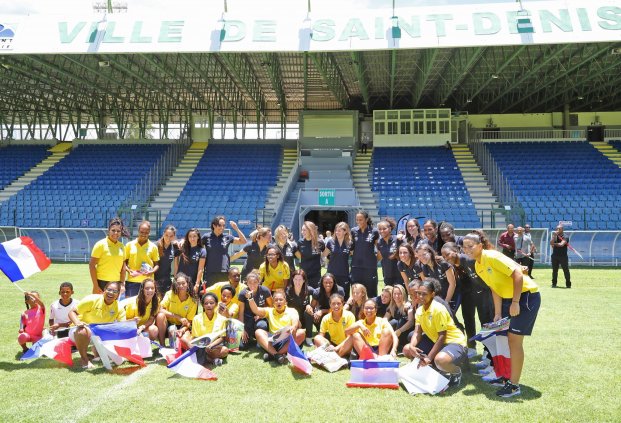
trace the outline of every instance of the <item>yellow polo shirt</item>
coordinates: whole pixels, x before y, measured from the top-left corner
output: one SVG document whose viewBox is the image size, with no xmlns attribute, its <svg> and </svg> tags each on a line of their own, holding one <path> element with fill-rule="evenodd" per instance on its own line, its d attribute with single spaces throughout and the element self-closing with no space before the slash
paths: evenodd
<svg viewBox="0 0 621 423">
<path fill-rule="evenodd" d="M 133 270 L 139 271 L 141 269 L 142 263 L 146 263 L 152 268 L 160 260 L 158 248 L 153 242 L 149 241 L 142 245 L 138 244 L 138 240 L 134 240 L 127 243 L 125 247 L 125 259 L 128 263 L 128 267 Z M 145 275 L 141 275 L 133 277 L 128 274 L 127 282 L 140 283 L 149 277 L 153 278 L 153 274 L 149 276 Z"/>
<path fill-rule="evenodd" d="M 446 332 L 446 345 L 451 343 L 466 346 L 466 339 L 463 333 L 456 327 L 448 309 L 443 305 L 436 301 L 432 301 L 428 309 L 425 311 L 423 306 L 418 307 L 415 316 L 416 323 L 420 325 L 422 330 L 433 343 L 437 342 L 439 332 Z"/>
<path fill-rule="evenodd" d="M 266 317 L 268 321 L 269 325 L 269 329 L 270 333 L 274 333 L 283 328 L 287 326 L 291 326 L 294 320 L 297 322 L 299 321 L 299 316 L 296 310 L 293 308 L 286 307 L 282 313 L 278 313 L 275 308 L 270 307 L 266 307 L 265 309 L 267 313 Z"/>
<path fill-rule="evenodd" d="M 213 317 L 210 321 L 207 314 L 203 312 L 192 319 L 192 327 L 191 334 L 193 338 L 195 338 L 215 332 L 224 329 L 226 324 L 226 318 L 220 315 L 215 311 Z"/>
<path fill-rule="evenodd" d="M 96 270 L 97 270 L 97 279 L 105 281 L 120 281 L 120 277 L 121 271 L 124 265 L 125 252 L 123 243 L 119 241 L 114 243 L 107 237 L 99 241 L 94 246 L 91 255 L 91 257 L 98 259 Z"/>
<path fill-rule="evenodd" d="M 475 269 L 480 278 L 497 294 L 504 299 L 509 299 L 513 298 L 513 279 L 511 276 L 516 269 L 522 274 L 521 266 L 511 259 L 500 252 L 495 250 L 483 250 L 480 262 L 475 261 Z M 538 291 L 538 285 L 528 276 L 523 274 L 523 280 L 522 293 L 529 291 L 533 293 Z"/>
<path fill-rule="evenodd" d="M 322 318 L 320 326 L 320 333 L 326 333 L 330 335 L 330 340 L 333 344 L 337 345 L 344 341 L 346 338 L 345 330 L 354 324 L 356 320 L 352 312 L 344 309 L 340 320 L 336 321 L 333 318 L 332 313 L 329 313 Z"/>
<path fill-rule="evenodd" d="M 224 286 L 229 285 L 233 286 L 229 282 L 219 282 L 211 286 L 206 289 L 206 292 L 214 293 L 218 297 L 218 301 L 222 301 L 221 290 Z M 240 282 L 235 290 L 235 295 L 232 297 L 231 302 L 232 303 L 239 305 L 239 300 L 238 296 L 243 290 L 247 288 L 246 284 Z"/>
<path fill-rule="evenodd" d="M 389 322 L 384 318 L 376 317 L 373 324 L 369 325 L 366 323 L 366 319 L 361 319 L 364 326 L 370 331 L 370 335 L 366 336 L 360 331 L 361 334 L 365 340 L 369 345 L 374 347 L 379 345 L 381 337 L 382 331 L 385 329 L 392 329 Z"/>
<path fill-rule="evenodd" d="M 277 289 L 285 289 L 285 280 L 290 278 L 290 270 L 289 265 L 285 262 L 279 262 L 276 268 L 269 267 L 269 272 L 266 272 L 266 264 L 264 263 L 261 264 L 259 269 L 260 275 L 260 280 L 262 281 L 262 285 L 273 291 Z"/>
<path fill-rule="evenodd" d="M 107 305 L 104 300 L 104 295 L 98 294 L 91 294 L 81 300 L 76 309 L 80 319 L 84 323 L 88 324 L 95 323 L 112 323 L 110 322 L 125 320 L 125 314 L 123 310 L 119 305 L 118 301 L 114 301 L 111 305 Z"/>
<path fill-rule="evenodd" d="M 139 315 L 138 312 L 137 297 L 135 300 L 128 303 L 125 308 L 125 312 L 126 320 L 130 320 L 138 317 L 137 326 L 144 325 L 150 319 L 151 315 L 152 305 L 151 301 L 147 306 L 144 315 Z"/>
<path fill-rule="evenodd" d="M 198 303 L 193 298 L 189 296 L 186 300 L 182 302 L 177 295 L 170 290 L 165 295 L 161 303 L 161 307 L 174 314 L 178 315 L 191 321 L 196 315 L 198 307 Z M 180 320 L 172 317 L 167 320 L 172 323 L 177 325 L 181 324 Z"/>
</svg>

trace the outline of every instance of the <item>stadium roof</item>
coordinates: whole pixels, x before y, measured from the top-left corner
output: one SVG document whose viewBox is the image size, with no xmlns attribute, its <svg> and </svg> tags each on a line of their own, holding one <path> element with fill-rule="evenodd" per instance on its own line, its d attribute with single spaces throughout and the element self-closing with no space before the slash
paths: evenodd
<svg viewBox="0 0 621 423">
<path fill-rule="evenodd" d="M 468 42 L 459 47 L 430 48 L 425 42 L 440 44 L 440 36 L 413 36 L 396 48 L 381 48 L 371 39 L 368 47 L 356 48 L 357 44 L 343 35 L 338 41 L 351 43 L 352 47 L 331 49 L 325 44 L 327 52 L 295 47 L 298 51 L 264 51 L 228 52 L 170 47 L 169 52 L 126 52 L 120 50 L 64 50 L 52 48 L 27 52 L 0 50 L 0 121 L 22 117 L 69 122 L 79 114 L 112 116 L 118 123 L 129 120 L 174 121 L 188 112 L 221 116 L 228 122 L 297 122 L 299 111 L 351 109 L 369 113 L 376 109 L 431 108 L 441 107 L 476 114 L 509 113 L 533 113 L 562 111 L 566 105 L 572 111 L 619 110 L 621 102 L 617 92 L 621 82 L 621 42 L 618 38 L 618 8 L 602 5 L 588 13 L 600 17 L 599 27 L 611 29 L 606 38 L 594 38 L 582 15 L 580 32 L 566 33 L 562 25 L 571 25 L 569 18 L 556 10 L 541 12 L 557 42 L 545 44 L 547 33 L 538 29 L 538 40 L 515 45 L 502 45 L 509 35 Z M 74 40 L 87 22 L 72 27 L 65 23 L 64 36 Z M 476 13 L 470 8 L 474 20 L 485 23 L 491 13 Z M 423 14 L 422 25 L 438 16 L 446 15 Z M 458 44 L 461 25 L 451 27 Z M 40 42 L 40 31 L 35 24 L 35 48 Z M 15 36 L 25 34 L 27 25 L 22 24 Z M 356 22 L 345 29 L 352 38 Z M 404 19 L 404 33 L 412 30 Z M 410 16 L 407 8 L 398 12 Z M 494 45 L 476 47 L 477 43 Z"/>
</svg>

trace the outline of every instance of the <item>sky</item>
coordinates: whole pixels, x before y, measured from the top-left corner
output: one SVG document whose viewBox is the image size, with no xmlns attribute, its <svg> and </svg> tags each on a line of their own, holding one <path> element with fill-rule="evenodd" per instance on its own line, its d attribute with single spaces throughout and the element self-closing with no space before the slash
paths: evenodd
<svg viewBox="0 0 621 423">
<path fill-rule="evenodd" d="M 53 14 L 72 13 L 83 14 L 91 13 L 94 0 L 0 0 L 0 16 L 5 15 Z M 229 12 L 234 13 L 235 9 L 247 11 L 254 10 L 265 12 L 267 10 L 282 10 L 284 3 L 289 7 L 307 8 L 307 0 L 226 0 Z M 177 9 L 180 4 L 198 4 L 202 10 L 207 4 L 205 0 L 124 0 L 130 12 L 137 13 Z M 391 8 L 393 0 L 311 0 L 311 10 L 330 10 L 337 1 L 339 8 Z M 516 3 L 516 0 L 498 0 L 494 1 L 484 0 L 395 0 L 396 7 L 408 7 L 442 5 L 452 5 L 498 3 Z M 225 0 L 206 0 L 211 4 L 217 9 L 223 9 Z M 542 0 L 523 0 L 524 5 L 530 2 L 534 2 Z"/>
</svg>

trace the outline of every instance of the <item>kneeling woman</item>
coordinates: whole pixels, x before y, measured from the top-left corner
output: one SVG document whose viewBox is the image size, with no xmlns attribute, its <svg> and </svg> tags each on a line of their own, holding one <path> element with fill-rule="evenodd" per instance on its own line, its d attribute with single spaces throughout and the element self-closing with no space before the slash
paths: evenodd
<svg viewBox="0 0 621 423">
<path fill-rule="evenodd" d="M 226 324 L 226 318 L 216 312 L 218 301 L 217 295 L 211 293 L 206 293 L 202 299 L 202 303 L 204 312 L 195 316 L 192 320 L 192 327 L 191 332 L 186 332 L 181 339 L 185 347 L 189 349 L 191 346 L 191 341 L 196 338 L 223 330 Z M 212 363 L 216 365 L 222 365 L 222 359 L 228 355 L 229 351 L 227 347 L 222 344 L 224 339 L 224 336 L 216 336 L 204 349 L 205 357 L 197 357 L 199 362 L 206 363 Z"/>
<path fill-rule="evenodd" d="M 353 341 L 353 345 L 359 356 L 366 345 L 370 346 L 374 354 L 381 356 L 389 354 L 396 358 L 397 353 L 398 341 L 397 336 L 387 320 L 381 317 L 377 317 L 377 305 L 374 299 L 368 299 L 364 304 L 363 308 L 364 318 L 357 321 L 354 325 L 357 330 L 352 336 Z"/>
<path fill-rule="evenodd" d="M 320 347 L 327 344 L 327 351 L 334 351 L 341 357 L 348 355 L 351 351 L 353 344 L 351 335 L 359 329 L 354 327 L 356 319 L 350 311 L 344 310 L 344 295 L 337 293 L 330 295 L 330 312 L 322 318 L 320 327 L 319 334 L 314 337 L 314 342 L 315 346 Z"/>
<path fill-rule="evenodd" d="M 502 318 L 511 316 L 508 334 L 508 340 L 511 359 L 511 376 L 509 380 L 496 380 L 491 383 L 497 386 L 503 386 L 496 394 L 504 398 L 520 395 L 521 391 L 519 385 L 524 359 L 523 341 L 524 337 L 531 335 L 541 302 L 538 287 L 532 279 L 524 274 L 520 265 L 498 251 L 484 249 L 483 239 L 476 233 L 470 233 L 464 237 L 464 250 L 466 254 L 475 260 L 475 269 L 480 278 L 489 286 L 492 292 L 494 307 L 494 322 Z"/>
<path fill-rule="evenodd" d="M 181 272 L 176 275 L 171 290 L 166 293 L 161 303 L 161 309 L 156 318 L 156 323 L 159 333 L 158 335 L 160 344 L 164 345 L 164 340 L 167 332 L 170 337 L 170 347 L 174 348 L 173 341 L 176 337 L 181 337 L 190 330 L 192 320 L 196 314 L 198 306 L 196 299 L 193 296 L 193 292 L 190 277 Z"/>
<path fill-rule="evenodd" d="M 81 363 L 84 369 L 89 369 L 95 367 L 89 360 L 87 353 L 87 349 L 91 339 L 91 331 L 87 325 L 92 324 L 110 323 L 119 320 L 124 320 L 125 315 L 117 300 L 119 296 L 121 287 L 120 282 L 109 282 L 105 286 L 102 294 L 94 294 L 86 296 L 79 304 L 76 309 L 69 312 L 69 318 L 75 326 L 75 330 L 70 330 L 69 336 L 75 343 L 81 358 Z"/>
<path fill-rule="evenodd" d="M 305 335 L 305 330 L 300 328 L 298 312 L 295 309 L 287 307 L 285 291 L 281 290 L 275 290 L 272 294 L 274 307 L 258 307 L 254 300 L 252 292 L 247 292 L 246 297 L 252 312 L 260 318 L 266 318 L 268 322 L 268 331 L 260 328 L 256 328 L 255 335 L 257 342 L 266 352 L 264 356 L 264 360 L 268 361 L 274 357 L 281 364 L 286 363 L 286 353 L 288 349 L 288 344 L 286 341 L 282 343 L 272 345 L 269 341 L 269 336 L 289 326 L 296 343 L 299 345 L 304 341 Z"/>
<path fill-rule="evenodd" d="M 148 278 L 141 283 L 139 288 L 139 292 L 134 301 L 129 302 L 125 307 L 126 320 L 136 319 L 139 334 L 144 332 L 148 333 L 149 339 L 153 341 L 158 340 L 158 335 L 159 331 L 155 323 L 156 317 L 159 311 L 159 296 L 156 284 L 153 279 Z"/>
<path fill-rule="evenodd" d="M 404 355 L 411 358 L 417 357 L 420 361 L 418 366 L 434 365 L 437 369 L 450 374 L 449 386 L 459 385 L 461 378 L 460 364 L 466 361 L 467 356 L 465 336 L 456 326 L 447 307 L 435 300 L 437 285 L 431 280 L 427 280 L 420 285 L 416 293 L 421 303 L 416 312 L 415 317 L 416 324 L 414 334 L 410 343 L 404 349 Z"/>
</svg>

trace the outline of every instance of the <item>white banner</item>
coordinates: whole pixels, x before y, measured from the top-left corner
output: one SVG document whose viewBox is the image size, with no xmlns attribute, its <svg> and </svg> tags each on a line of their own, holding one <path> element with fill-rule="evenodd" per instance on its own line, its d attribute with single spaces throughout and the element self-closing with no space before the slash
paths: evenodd
<svg viewBox="0 0 621 423">
<path fill-rule="evenodd" d="M 141 15 L 132 12 L 115 14 L 62 15 L 0 16 L 0 54 L 179 52 L 334 51 L 366 50 L 399 48 L 403 49 L 449 47 L 600 42 L 621 42 L 621 2 L 617 0 L 527 2 L 525 10 L 518 11 L 519 3 L 503 3 L 453 6 L 403 7 L 393 9 L 339 9 L 306 11 L 305 5 L 289 6 L 281 11 L 266 10 L 260 13 L 235 11 L 225 14 L 215 6 L 218 2 L 208 2 L 209 6 L 189 6 L 181 4 L 174 14 L 159 16 L 155 14 Z"/>
</svg>

